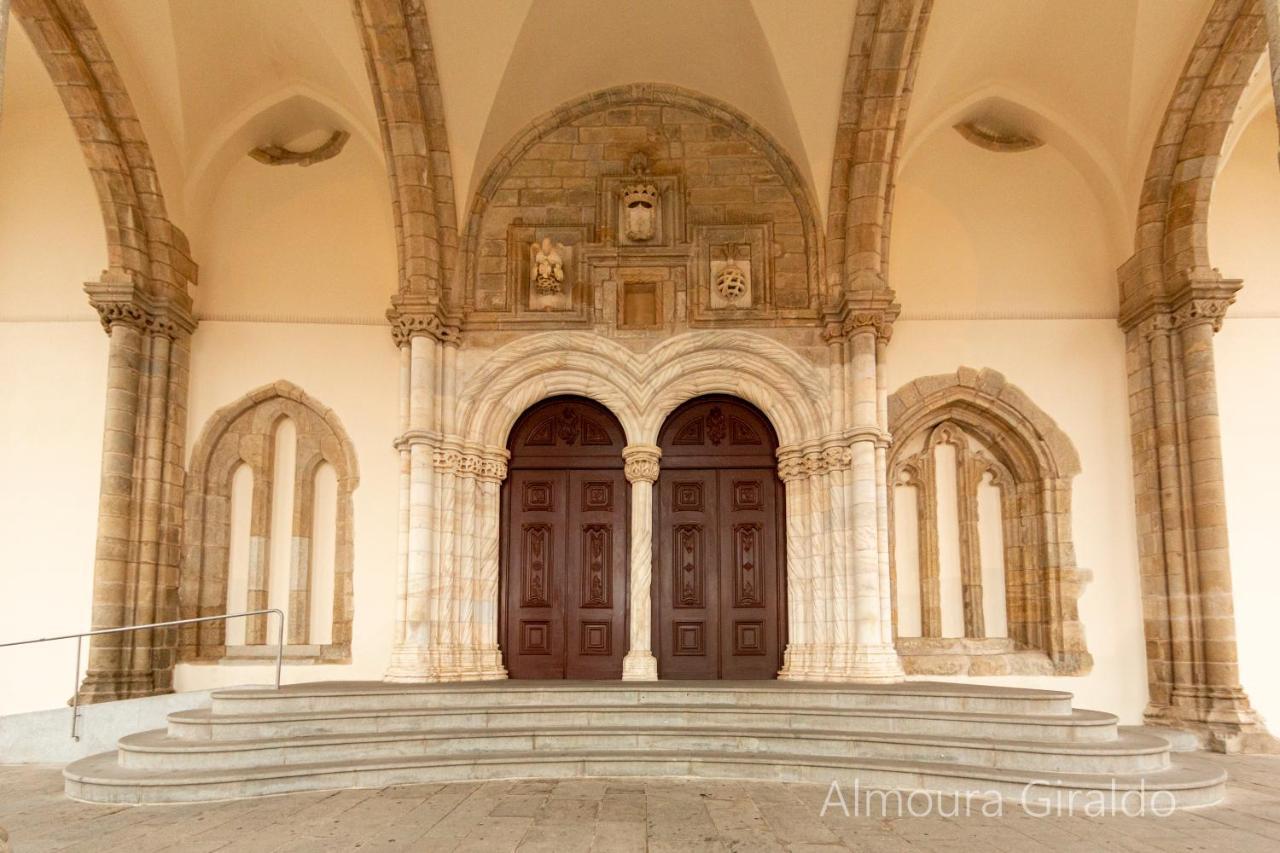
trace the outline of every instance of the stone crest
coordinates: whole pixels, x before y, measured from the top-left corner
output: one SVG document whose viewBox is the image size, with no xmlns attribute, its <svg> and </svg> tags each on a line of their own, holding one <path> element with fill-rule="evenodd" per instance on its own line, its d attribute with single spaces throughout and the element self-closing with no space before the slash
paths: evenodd
<svg viewBox="0 0 1280 853">
<path fill-rule="evenodd" d="M 648 165 L 647 158 L 642 154 L 635 154 L 631 161 L 631 170 L 634 177 L 632 182 L 623 186 L 621 194 L 622 202 L 621 218 L 625 235 L 629 241 L 646 242 L 652 240 L 657 233 L 659 192 L 654 182 L 647 177 Z"/>
</svg>

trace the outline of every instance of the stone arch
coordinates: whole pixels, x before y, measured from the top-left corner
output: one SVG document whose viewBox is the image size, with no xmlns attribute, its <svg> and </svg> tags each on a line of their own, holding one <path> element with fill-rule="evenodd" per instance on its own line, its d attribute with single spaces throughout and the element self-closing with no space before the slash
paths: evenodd
<svg viewBox="0 0 1280 853">
<path fill-rule="evenodd" d="M 747 140 L 770 164 L 783 181 L 800 215 L 805 243 L 805 257 L 808 279 L 812 288 L 820 288 L 819 262 L 823 239 L 816 202 L 808 182 L 791 157 L 769 133 L 749 117 L 732 106 L 717 99 L 674 85 L 652 82 L 640 82 L 596 91 L 564 104 L 532 121 L 498 152 L 477 184 L 461 240 L 461 273 L 463 282 L 471 282 L 475 276 L 483 221 L 490 202 L 515 165 L 536 145 L 558 129 L 580 118 L 614 107 L 643 106 L 668 106 L 697 114 L 727 126 Z"/>
<path fill-rule="evenodd" d="M 450 154 L 441 93 L 425 5 L 420 2 L 355 0 L 354 9 L 379 122 L 390 184 L 400 267 L 399 292 L 423 300 L 432 310 L 450 303 L 457 251 L 457 221 Z M 426 306 L 405 306 L 409 311 Z"/>
<path fill-rule="evenodd" d="M 1122 325 L 1126 325 L 1152 306 L 1167 305 L 1177 293 L 1171 292 L 1211 272 L 1207 234 L 1208 208 L 1220 158 L 1236 109 L 1267 43 L 1262 0 L 1215 0 L 1188 58 L 1163 119 L 1149 162 L 1143 185 L 1133 255 L 1119 270 Z"/>
<path fill-rule="evenodd" d="M 523 337 L 489 354 L 459 395 L 459 423 L 463 437 L 494 449 L 504 447 L 507 435 L 519 414 L 539 400 L 558 394 L 575 393 L 598 401 L 619 417 L 630 444 L 654 444 L 663 421 L 674 409 L 687 400 L 710 393 L 724 393 L 743 398 L 760 409 L 772 423 L 783 447 L 817 439 L 824 433 L 830 417 L 825 386 L 817 370 L 797 354 L 769 338 L 750 332 L 700 331 L 674 336 L 640 355 L 607 338 L 584 332 L 546 332 Z"/>
<path fill-rule="evenodd" d="M 353 540 L 352 495 L 360 480 L 354 446 L 336 414 L 295 385 L 283 380 L 262 387 L 213 413 L 192 450 L 186 487 L 185 532 L 178 595 L 181 618 L 216 615 L 241 609 L 227 602 L 231 483 L 238 467 L 250 465 L 254 483 L 251 537 L 265 540 L 257 558 L 250 556 L 249 609 L 266 607 L 266 540 L 283 532 L 270 530 L 270 504 L 273 485 L 271 462 L 277 426 L 285 419 L 293 420 L 297 433 L 292 540 L 295 552 L 291 561 L 290 604 L 287 614 L 286 644 L 315 648 L 301 656 L 326 662 L 349 661 L 353 610 Z M 324 462 L 332 466 L 338 481 L 337 517 L 335 521 L 334 600 L 331 642 L 320 646 L 309 644 L 311 541 L 315 473 Z M 217 622 L 182 628 L 178 653 L 182 659 L 217 660 L 226 655 L 225 624 Z M 245 630 L 248 644 L 268 642 L 266 619 L 251 619 Z"/>
<path fill-rule="evenodd" d="M 81 0 L 14 0 L 12 6 L 50 75 L 69 114 L 97 190 L 107 238 L 109 273 L 130 279 L 138 278 L 156 296 L 187 298 L 187 284 L 196 282 L 197 273 L 186 236 L 169 220 L 156 166 L 124 83 L 91 16 Z"/>
<path fill-rule="evenodd" d="M 1069 438 L 1029 397 L 994 370 L 961 368 L 956 373 L 916 378 L 888 398 L 889 427 L 895 439 L 887 460 L 890 482 L 904 481 L 920 490 L 922 508 L 920 523 L 922 622 L 928 653 L 947 655 L 949 671 L 997 674 L 1038 669 L 1033 659 L 1016 663 L 1007 655 L 978 656 L 964 653 L 964 641 L 987 639 L 981 628 L 981 564 L 977 541 L 977 484 L 989 472 L 1000 492 L 1009 637 L 1015 653 L 1043 652 L 1046 674 L 1083 675 L 1092 667 L 1076 605 L 1087 574 L 1076 568 L 1071 533 L 1071 480 L 1080 470 L 1079 457 Z M 941 639 L 936 561 L 937 530 L 933 528 L 933 446 L 942 442 L 956 445 L 958 515 L 961 521 L 961 570 L 965 599 L 966 640 L 957 644 Z M 908 671 L 937 672 L 934 660 L 904 653 Z M 909 456 L 922 437 L 924 450 Z M 977 448 L 968 447 L 966 434 L 977 440 Z M 896 589 L 895 564 L 890 573 Z"/>
</svg>

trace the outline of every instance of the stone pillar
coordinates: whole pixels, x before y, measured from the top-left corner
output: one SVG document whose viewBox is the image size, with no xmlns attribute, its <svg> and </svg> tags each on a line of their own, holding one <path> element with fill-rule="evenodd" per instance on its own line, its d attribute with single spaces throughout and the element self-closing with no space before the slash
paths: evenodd
<svg viewBox="0 0 1280 853">
<path fill-rule="evenodd" d="M 965 435 L 957 433 L 955 437 L 957 450 L 957 510 L 959 525 L 960 564 L 963 608 L 964 636 L 970 638 L 985 638 L 985 622 L 983 606 L 982 569 L 978 499 L 978 491 L 981 475 L 977 462 L 965 443 Z"/>
<path fill-rule="evenodd" d="M 1207 271 L 1185 273 L 1172 282 L 1170 298 L 1125 315 L 1133 456 L 1150 688 L 1145 718 L 1150 723 L 1191 729 L 1220 751 L 1275 751 L 1278 747 L 1254 711 L 1239 681 L 1212 338 L 1241 284 Z"/>
<path fill-rule="evenodd" d="M 829 320 L 826 333 L 830 363 L 832 409 L 829 434 L 800 444 L 779 448 L 779 475 L 787 484 L 789 639 L 780 679 L 888 683 L 904 677 L 892 639 L 892 602 L 889 590 L 887 447 L 887 392 L 879 363 L 896 309 L 890 299 L 866 313 L 848 308 Z"/>
<path fill-rule="evenodd" d="M 386 680 L 412 682 L 430 680 L 427 657 L 431 647 L 430 592 L 429 567 L 433 549 L 435 526 L 433 514 L 434 478 L 433 454 L 441 439 L 437 430 L 436 365 L 440 345 L 438 324 L 408 308 L 402 311 L 398 304 L 388 313 L 393 322 L 393 335 L 400 350 L 401 376 L 401 419 L 404 430 L 395 445 L 401 456 L 400 535 L 403 552 L 400 556 L 397 595 L 398 628 Z"/>
<path fill-rule="evenodd" d="M 651 650 L 651 599 L 653 516 L 653 485 L 659 474 L 660 449 L 653 445 L 628 445 L 623 451 L 626 478 L 631 485 L 630 530 L 630 577 L 629 600 L 630 646 L 623 663 L 623 681 L 652 681 L 658 679 L 657 662 Z"/>
<path fill-rule="evenodd" d="M 131 276 L 109 274 L 84 286 L 110 338 L 92 620 L 93 628 L 111 628 L 176 619 L 189 350 L 188 339 L 195 326 L 185 294 L 150 295 Z M 81 691 L 81 702 L 107 701 L 170 692 L 176 653 L 176 630 L 159 629 L 94 637 L 89 644 L 88 669 Z"/>
<path fill-rule="evenodd" d="M 478 447 L 456 435 L 457 331 L 428 299 L 403 294 L 396 297 L 388 314 L 401 355 L 401 435 L 394 444 L 401 453 L 400 518 L 396 634 L 387 682 L 430 682 L 502 679 L 506 677 L 497 641 L 498 533 L 500 485 L 506 474 L 506 449 Z"/>
</svg>

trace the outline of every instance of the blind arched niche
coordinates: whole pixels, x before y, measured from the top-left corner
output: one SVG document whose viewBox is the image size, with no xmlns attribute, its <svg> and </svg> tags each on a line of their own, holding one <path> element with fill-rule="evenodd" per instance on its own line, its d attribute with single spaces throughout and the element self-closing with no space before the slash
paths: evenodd
<svg viewBox="0 0 1280 853">
<path fill-rule="evenodd" d="M 270 543 L 272 536 L 289 536 L 289 589 L 285 638 L 289 659 L 330 663 L 350 662 L 353 609 L 353 540 L 352 495 L 360 480 L 354 448 L 336 414 L 292 383 L 282 380 L 255 390 L 212 415 L 194 446 L 186 485 L 185 532 L 178 596 L 182 619 L 267 607 Z M 332 611 L 313 602 L 312 583 L 317 551 L 329 544 L 313 542 L 317 473 L 327 463 L 337 477 L 336 510 L 332 525 L 321 525 L 333 533 Z M 229 601 L 228 592 L 233 477 L 243 465 L 251 470 L 253 483 L 246 601 Z M 179 643 L 179 661 L 215 661 L 228 655 L 224 621 L 181 627 Z M 274 484 L 275 428 L 287 418 L 297 431 L 292 484 Z M 244 626 L 244 644 L 236 653 L 251 655 L 256 646 L 267 650 L 275 637 L 266 617 L 253 617 Z M 292 486 L 291 530 L 271 530 L 272 489 Z M 312 630 L 316 620 L 332 621 L 329 630 Z M 326 641 L 314 643 L 313 635 Z"/>
<path fill-rule="evenodd" d="M 1069 439 L 1047 414 L 995 370 L 960 368 L 956 373 L 918 378 L 901 388 L 889 398 L 889 426 L 894 439 L 888 462 L 893 489 L 914 489 L 917 541 L 904 551 L 891 543 L 891 575 L 895 593 L 895 638 L 907 672 L 931 674 L 1037 674 L 1084 675 L 1092 668 L 1076 603 L 1089 574 L 1077 568 L 1071 536 L 1071 480 L 1080 470 L 1079 458 Z M 992 583 L 993 572 L 983 572 L 984 549 L 978 516 L 983 486 L 999 489 L 1000 520 L 995 527 L 1003 554 L 1005 637 L 989 637 L 984 616 L 984 582 Z M 919 617 L 896 612 L 898 601 L 916 602 L 915 590 L 900 600 L 898 554 L 909 553 L 916 564 L 903 580 L 918 584 Z M 938 537 L 958 535 L 954 550 L 959 577 L 958 593 L 947 597 L 940 564 L 948 558 Z M 948 615 L 950 625 L 963 628 L 945 632 L 943 615 L 948 597 L 962 612 Z M 945 483 L 944 494 L 957 505 L 939 508 L 939 483 Z M 939 478 L 939 459 L 956 468 Z M 910 625 L 917 636 L 898 636 L 903 625 Z"/>
</svg>

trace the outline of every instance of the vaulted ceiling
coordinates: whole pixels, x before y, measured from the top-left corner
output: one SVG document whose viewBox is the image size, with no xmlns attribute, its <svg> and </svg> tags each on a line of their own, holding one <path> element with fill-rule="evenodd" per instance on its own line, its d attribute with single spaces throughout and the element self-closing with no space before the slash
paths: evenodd
<svg viewBox="0 0 1280 853">
<path fill-rule="evenodd" d="M 464 217 L 474 186 L 500 148 L 521 128 L 557 105 L 588 92 L 628 82 L 655 81 L 685 87 L 727 102 L 753 118 L 789 152 L 825 209 L 842 83 L 857 4 L 849 0 L 702 0 L 651 0 L 642 4 L 613 0 L 426 0 L 442 90 L 458 205 Z M 1063 154 L 1085 178 L 1119 246 L 1134 220 L 1142 178 L 1158 123 L 1211 0 L 935 0 L 902 149 L 902 169 L 929 153 L 935 135 L 977 112 L 1001 108 Z M 175 222 L 197 228 L 202 210 L 236 158 L 255 145 L 296 143 L 339 126 L 379 149 L 377 121 L 354 17 L 349 0 L 86 0 L 131 91 L 155 157 Z M 11 51 L 6 108 L 20 111 L 40 72 L 22 48 Z"/>
</svg>

